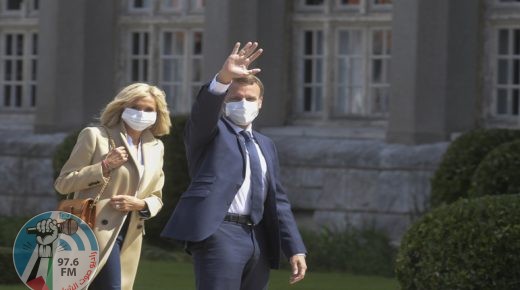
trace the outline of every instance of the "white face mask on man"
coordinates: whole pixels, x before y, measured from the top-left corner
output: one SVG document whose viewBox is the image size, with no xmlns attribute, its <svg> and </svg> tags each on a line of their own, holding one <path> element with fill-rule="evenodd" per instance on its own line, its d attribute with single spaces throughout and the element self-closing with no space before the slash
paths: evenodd
<svg viewBox="0 0 520 290">
<path fill-rule="evenodd" d="M 135 109 L 129 108 L 125 108 L 122 114 L 122 118 L 128 126 L 134 130 L 138 131 L 142 131 L 154 124 L 155 124 L 157 116 L 157 112 L 150 112 L 140 111 Z"/>
<path fill-rule="evenodd" d="M 234 123 L 241 126 L 246 126 L 253 122 L 254 119 L 258 116 L 259 112 L 259 106 L 257 101 L 253 102 L 242 99 L 241 101 L 229 102 L 225 104 L 225 116 L 227 117 Z"/>
</svg>

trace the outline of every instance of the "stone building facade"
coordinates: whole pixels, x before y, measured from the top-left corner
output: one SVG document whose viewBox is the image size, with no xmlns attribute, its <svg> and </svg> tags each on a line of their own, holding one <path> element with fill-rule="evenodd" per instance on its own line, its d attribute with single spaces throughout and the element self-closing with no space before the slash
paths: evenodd
<svg viewBox="0 0 520 290">
<path fill-rule="evenodd" d="M 17 214 L 53 209 L 52 177 L 49 165 L 52 148 L 69 132 L 89 124 L 118 89 L 129 83 L 139 81 L 152 83 L 165 89 L 172 114 L 187 114 L 198 87 L 212 78 L 236 41 L 257 40 L 266 51 L 256 64 L 262 71 L 260 75 L 266 86 L 264 107 L 256 125 L 277 142 L 287 187 L 299 222 L 312 227 L 373 226 L 387 231 L 397 241 L 409 225 L 427 207 L 430 179 L 449 141 L 461 133 L 477 127 L 518 127 L 520 122 L 520 1 L 510 0 L 231 0 L 121 0 L 99 1 L 75 0 L 0 0 L 0 131 L 8 136 L 0 141 L 0 172 L 7 177 L 1 194 L 10 198 L 2 212 Z M 17 211 L 20 200 L 32 205 Z M 36 184 L 26 189 L 28 176 Z"/>
</svg>

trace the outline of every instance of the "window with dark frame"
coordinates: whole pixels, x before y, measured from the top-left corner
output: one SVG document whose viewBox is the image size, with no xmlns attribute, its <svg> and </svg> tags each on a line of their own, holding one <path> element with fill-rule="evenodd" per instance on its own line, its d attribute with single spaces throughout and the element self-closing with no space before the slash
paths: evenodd
<svg viewBox="0 0 520 290">
<path fill-rule="evenodd" d="M 305 0 L 304 3 L 307 6 L 319 6 L 324 4 L 324 0 Z"/>
<path fill-rule="evenodd" d="M 324 47 L 323 31 L 319 30 L 305 30 L 303 34 L 302 73 L 303 85 L 303 98 L 301 106 L 302 106 L 301 110 L 304 112 L 319 112 L 322 110 L 323 84 L 323 76 L 324 56 L 323 45 Z"/>
<path fill-rule="evenodd" d="M 503 28 L 498 30 L 498 50 L 496 63 L 497 69 L 495 88 L 496 99 L 495 104 L 495 112 L 497 115 L 510 116 L 519 116 L 520 96 L 520 29 L 516 28 Z"/>
<path fill-rule="evenodd" d="M 1 104 L 3 108 L 17 109 L 32 108 L 36 105 L 37 58 L 38 50 L 38 34 L 34 32 L 30 33 L 10 32 L 6 32 L 1 35 L 3 46 L 1 60 L 3 77 L 0 82 L 2 88 L 0 92 L 3 99 Z"/>
<path fill-rule="evenodd" d="M 296 30 L 297 48 L 298 53 L 295 79 L 298 89 L 295 101 L 296 118 L 303 118 L 321 116 L 327 119 L 350 117 L 387 118 L 391 91 L 389 78 L 392 41 L 391 22 L 392 0 L 333 0 L 313 1 L 301 0 L 295 11 L 295 23 L 304 27 Z M 318 48 L 323 50 L 317 54 Z M 313 6 L 321 9 L 311 9 Z M 312 17 L 307 16 L 314 12 Z"/>
<path fill-rule="evenodd" d="M 23 0 L 7 0 L 6 7 L 7 10 L 10 11 L 18 11 L 22 10 L 22 8 Z"/>
<path fill-rule="evenodd" d="M 135 82 L 145 82 L 149 81 L 149 44 L 150 32 L 132 32 L 130 36 L 131 36 L 131 44 L 130 67 L 130 81 Z"/>
</svg>

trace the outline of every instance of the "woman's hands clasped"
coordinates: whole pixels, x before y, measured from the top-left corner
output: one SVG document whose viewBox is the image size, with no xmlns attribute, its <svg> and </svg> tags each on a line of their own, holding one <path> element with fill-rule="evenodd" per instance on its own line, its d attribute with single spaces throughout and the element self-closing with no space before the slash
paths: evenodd
<svg viewBox="0 0 520 290">
<path fill-rule="evenodd" d="M 108 177 L 109 172 L 113 170 L 118 168 L 128 161 L 129 155 L 125 147 L 121 146 L 110 150 L 106 157 L 102 162 L 104 177 Z M 115 209 L 122 212 L 126 212 L 142 210 L 146 209 L 146 203 L 142 200 L 130 195 L 117 195 L 112 197 L 110 201 L 110 205 Z"/>
</svg>

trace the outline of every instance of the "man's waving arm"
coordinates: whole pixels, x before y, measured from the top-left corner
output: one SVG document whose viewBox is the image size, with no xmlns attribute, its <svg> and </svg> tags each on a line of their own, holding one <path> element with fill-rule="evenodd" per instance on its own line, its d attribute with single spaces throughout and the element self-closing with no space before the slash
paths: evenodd
<svg viewBox="0 0 520 290">
<path fill-rule="evenodd" d="M 249 65 L 261 55 L 263 51 L 262 49 L 257 49 L 258 43 L 253 43 L 249 42 L 241 49 L 238 41 L 232 51 L 211 83 L 202 87 L 193 106 L 189 123 L 188 137 L 191 141 L 191 145 L 200 144 L 206 144 L 211 138 L 215 132 L 218 120 L 220 117 L 222 107 L 227 89 L 234 78 L 239 78 L 260 72 L 260 68 L 248 69 Z"/>
</svg>

